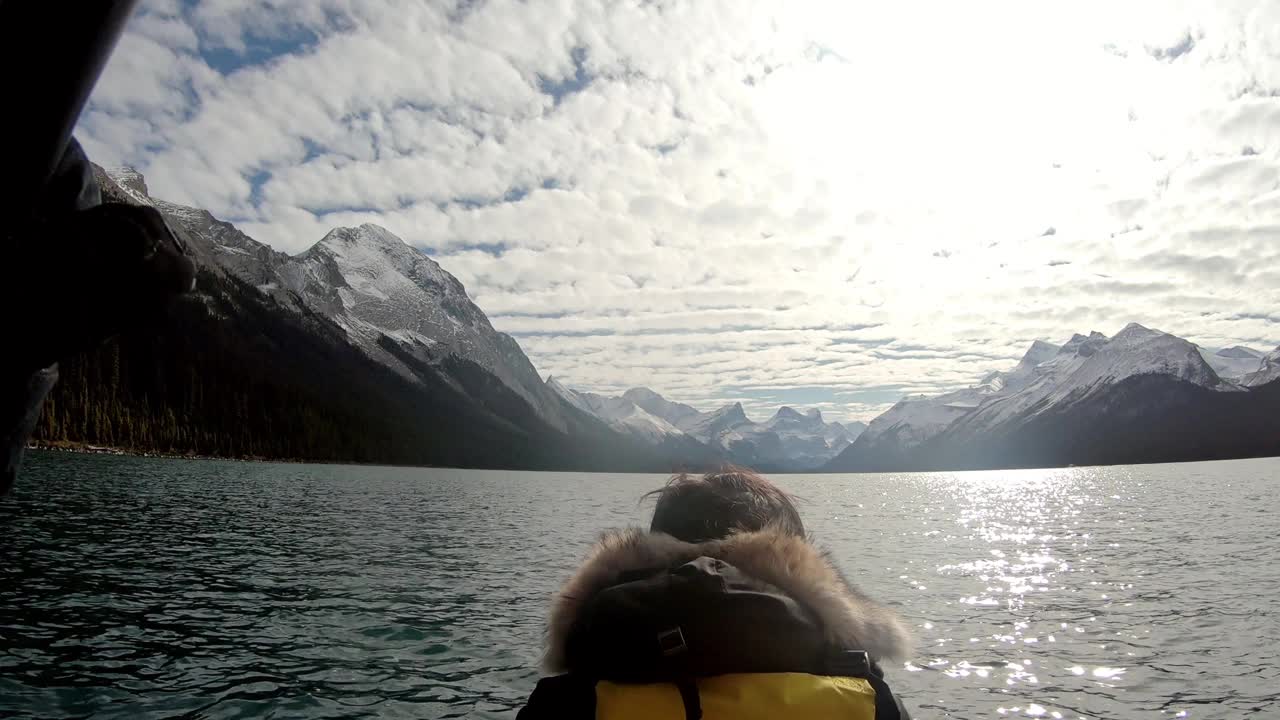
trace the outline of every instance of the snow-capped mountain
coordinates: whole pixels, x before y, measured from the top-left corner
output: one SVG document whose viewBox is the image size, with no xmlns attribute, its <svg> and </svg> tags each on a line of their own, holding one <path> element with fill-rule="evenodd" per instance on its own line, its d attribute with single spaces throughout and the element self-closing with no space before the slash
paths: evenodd
<svg viewBox="0 0 1280 720">
<path fill-rule="evenodd" d="M 774 469 L 791 468 L 792 464 L 784 452 L 780 437 L 765 426 L 751 421 L 746 415 L 741 403 L 731 403 L 709 413 L 701 413 L 695 417 L 688 417 L 682 422 L 681 429 L 703 444 L 722 453 L 733 462 L 739 464 Z"/>
<path fill-rule="evenodd" d="M 1064 351 L 1073 357 L 1078 349 L 1087 352 L 1106 338 L 1096 333 L 1093 337 L 1075 336 L 1064 346 L 1057 346 L 1037 339 L 1011 371 L 990 373 L 977 385 L 936 396 L 917 395 L 905 398 L 871 421 L 859 438 L 864 445 L 877 446 L 888 444 L 900 450 L 912 448 L 942 432 L 956 421 L 973 412 L 986 401 L 1013 394 L 1033 384 L 1042 383 L 1061 367 L 1055 361 Z"/>
<path fill-rule="evenodd" d="M 353 341 L 392 365 L 406 353 L 426 363 L 437 363 L 452 355 L 479 364 L 525 400 L 549 423 L 560 430 L 568 427 L 560 407 L 516 342 L 508 335 L 495 331 L 486 316 L 469 298 L 462 284 L 434 261 L 382 227 L 368 224 L 353 228 L 336 228 L 305 252 L 291 259 L 280 271 L 285 287 L 296 293 L 313 309 L 322 312 L 347 330 Z M 388 340 L 398 341 L 400 353 L 388 352 Z"/>
<path fill-rule="evenodd" d="M 415 364 L 438 365 L 451 356 L 478 364 L 530 404 L 544 421 L 562 431 L 568 426 L 557 398 L 546 388 L 531 362 L 511 337 L 494 329 L 482 311 L 470 300 L 460 282 L 431 259 L 384 228 L 369 224 L 353 228 L 335 228 L 304 253 L 291 257 L 258 242 L 204 210 L 149 198 L 142 175 L 128 168 L 108 172 L 135 200 L 153 205 L 196 240 L 190 248 L 200 262 L 234 276 L 287 305 L 301 304 L 340 325 L 352 342 L 382 364 L 411 378 L 419 371 Z"/>
<path fill-rule="evenodd" d="M 653 415 L 633 403 L 625 397 L 607 397 L 592 393 L 576 391 L 565 386 L 553 377 L 548 377 L 546 381 L 548 387 L 558 395 L 576 408 L 603 420 L 610 426 L 618 430 L 638 437 L 648 442 L 656 444 L 668 439 L 685 437 L 685 433 L 662 418 Z"/>
<path fill-rule="evenodd" d="M 683 427 L 694 420 L 703 414 L 690 406 L 681 403 L 669 401 L 659 394 L 647 388 L 635 387 L 624 392 L 623 397 L 655 416 L 659 417 L 677 427 Z"/>
<path fill-rule="evenodd" d="M 1247 347 L 1203 349 L 1174 336 L 1131 324 L 1111 339 L 1099 333 L 1074 336 L 1061 346 L 1037 340 L 1013 369 L 990 373 L 973 386 L 934 397 L 906 398 L 864 428 L 824 422 L 820 414 L 782 408 L 768 421 L 754 422 L 736 403 L 707 414 L 641 387 L 614 398 L 572 391 L 553 379 L 543 382 L 514 339 L 496 331 L 453 275 L 382 227 L 335 228 L 306 252 L 293 256 L 277 252 L 203 210 L 152 198 L 140 173 L 94 171 L 108 200 L 152 205 L 166 217 L 198 266 L 197 293 L 179 304 L 156 338 L 122 339 L 98 366 L 68 366 L 86 379 L 126 363 L 131 369 L 116 396 L 98 401 L 64 398 L 64 406 L 121 413 L 149 431 L 143 450 L 487 467 L 672 470 L 734 462 L 771 470 L 806 470 L 825 462 L 835 470 L 965 468 L 1243 457 L 1280 451 L 1280 348 L 1266 355 Z"/>
<path fill-rule="evenodd" d="M 817 467 L 828 461 L 851 444 L 866 427 L 862 422 L 853 422 L 847 427 L 837 422 L 829 423 L 824 422 L 820 411 L 815 408 L 803 413 L 792 408 L 783 406 L 763 425 L 779 437 L 782 453 L 789 461 L 811 467 Z"/>
<path fill-rule="evenodd" d="M 1205 360 L 1221 378 L 1239 382 L 1246 376 L 1259 370 L 1264 353 L 1247 347 L 1238 346 L 1227 348 L 1215 349 L 1199 348 L 1200 353 Z"/>
<path fill-rule="evenodd" d="M 214 437 L 225 454 L 258 454 L 267 444 L 254 442 L 246 424 L 228 419 L 216 428 L 201 426 L 201 417 L 252 418 L 289 457 L 482 467 L 664 471 L 714 466 L 721 460 L 696 442 L 654 444 L 613 428 L 643 425 L 645 418 L 604 403 L 592 410 L 579 408 L 545 385 L 514 339 L 495 330 L 455 277 L 384 228 L 372 225 L 334 229 L 307 251 L 293 257 L 273 250 L 205 211 L 151 198 L 142 175 L 131 170 L 105 171 L 96 167 L 95 175 L 108 201 L 151 205 L 161 212 L 194 259 L 199 273 L 196 292 L 181 304 L 181 320 L 156 342 L 135 347 L 131 361 L 183 379 L 139 387 L 137 406 L 125 409 L 138 416 L 165 411 L 155 423 L 184 424 L 160 450 L 207 452 Z M 195 376 L 209 390 L 177 392 Z"/>
<path fill-rule="evenodd" d="M 204 269 L 220 275 L 230 274 L 264 291 L 275 289 L 279 283 L 279 270 L 290 261 L 290 257 L 250 238 L 230 224 L 218 220 L 206 210 L 184 206 L 151 197 L 143 176 L 132 168 L 123 167 L 106 170 L 107 178 L 115 184 L 130 202 L 154 207 L 161 211 L 174 227 L 183 231 L 188 240 L 187 249 Z"/>
<path fill-rule="evenodd" d="M 817 409 L 804 413 L 784 406 L 768 421 L 759 424 L 749 419 L 740 403 L 730 403 L 712 412 L 704 413 L 688 405 L 670 401 L 648 388 L 631 388 L 621 396 L 612 398 L 570 389 L 554 378 L 548 378 L 547 385 L 570 404 L 603 420 L 612 427 L 652 443 L 682 439 L 700 444 L 729 462 L 777 470 L 802 470 L 815 468 L 830 460 L 851 443 L 866 426 L 861 423 L 826 423 Z"/>
<path fill-rule="evenodd" d="M 747 418 L 741 403 L 729 403 L 709 413 L 704 413 L 695 418 L 690 418 L 684 425 L 684 429 L 692 436 L 704 443 L 721 445 L 721 438 L 726 434 L 739 429 L 754 427 L 754 423 Z"/>
<path fill-rule="evenodd" d="M 851 421 L 844 423 L 834 421 L 827 424 L 826 437 L 830 446 L 834 449 L 837 445 L 846 446 L 854 441 L 867 428 L 867 424 L 861 421 Z"/>
<path fill-rule="evenodd" d="M 1172 457 L 1192 446 L 1183 438 L 1146 436 L 1160 422 L 1174 422 L 1155 409 L 1178 403 L 1205 403 L 1206 411 L 1239 404 L 1241 417 L 1253 412 L 1260 396 L 1249 397 L 1243 385 L 1219 377 L 1196 345 L 1175 336 L 1132 323 L 1111 339 L 1099 333 L 1076 335 L 1060 347 L 1037 341 L 1011 372 L 990 374 L 981 384 L 939 396 L 905 399 L 874 420 L 862 435 L 827 467 L 834 470 L 984 467 L 1061 462 L 1091 462 L 1104 451 L 1143 462 L 1143 447 L 1159 446 Z M 1106 428 L 1113 433 L 1145 437 L 1139 444 L 1087 440 Z"/>
<path fill-rule="evenodd" d="M 1112 339 L 1094 331 L 1089 336 L 1075 335 L 1052 357 L 1036 365 L 1029 374 L 1029 381 L 1021 387 L 1014 385 L 995 393 L 959 418 L 954 431 L 973 434 L 989 431 L 1029 413 L 1037 413 L 1079 402 L 1119 382 L 1136 375 L 1158 375 L 1167 376 L 1212 389 L 1230 389 L 1234 387 L 1217 376 L 1194 344 L 1163 332 L 1148 329 L 1135 323 L 1127 326 Z"/>
</svg>

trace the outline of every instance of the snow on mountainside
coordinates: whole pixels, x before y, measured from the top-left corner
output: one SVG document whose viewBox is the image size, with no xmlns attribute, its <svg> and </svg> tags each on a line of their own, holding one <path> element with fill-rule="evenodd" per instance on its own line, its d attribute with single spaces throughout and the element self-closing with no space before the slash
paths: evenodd
<svg viewBox="0 0 1280 720">
<path fill-rule="evenodd" d="M 1104 408 L 1110 390 L 1135 377 L 1159 378 L 1216 393 L 1244 393 L 1242 386 L 1218 376 L 1200 348 L 1179 337 L 1131 323 L 1110 339 L 1096 331 L 1087 336 L 1077 334 L 1060 347 L 1037 341 L 1013 370 L 989 374 L 979 385 L 933 397 L 905 398 L 873 421 L 866 430 L 831 466 L 835 469 L 874 466 L 880 469 L 911 464 L 911 448 L 955 448 L 1011 434 L 1036 418 L 1049 415 L 1060 416 L 1076 407 Z M 1244 356 L 1249 350 L 1233 347 L 1226 356 Z"/>
<path fill-rule="evenodd" d="M 192 249 L 205 266 L 222 270 L 287 304 L 296 304 L 296 299 L 286 292 L 274 292 L 280 289 L 281 272 L 291 260 L 289 256 L 251 238 L 228 223 L 220 221 L 206 211 L 153 199 L 152 204 L 174 223 L 181 225 L 197 242 Z"/>
<path fill-rule="evenodd" d="M 1012 370 L 1006 373 L 998 373 L 1000 384 L 991 390 L 996 391 L 1012 392 L 1022 388 L 1034 381 L 1038 376 L 1038 368 L 1055 357 L 1062 351 L 1063 347 L 1039 340 L 1035 340 L 1019 362 Z"/>
<path fill-rule="evenodd" d="M 153 205 L 144 178 L 141 173 L 130 167 L 118 167 L 105 170 L 108 175 L 119 187 L 122 192 L 132 201 L 141 205 Z"/>
<path fill-rule="evenodd" d="M 624 397 L 607 397 L 592 393 L 580 392 L 568 388 L 553 377 L 548 377 L 546 383 L 549 388 L 571 405 L 606 422 L 610 427 L 654 444 L 660 443 L 667 438 L 682 438 L 686 434 L 668 422 L 647 412 Z"/>
<path fill-rule="evenodd" d="M 932 397 L 921 395 L 905 398 L 873 420 L 862 434 L 864 444 L 889 441 L 896 443 L 903 448 L 913 447 L 935 436 L 988 401 L 1020 391 L 1032 385 L 1047 383 L 1046 376 L 1052 376 L 1058 368 L 1053 363 L 1064 351 L 1064 347 L 1078 348 L 1091 339 L 1077 335 L 1063 347 L 1038 340 L 1034 341 L 1017 365 L 1011 371 L 990 373 L 980 384 Z M 1091 341 L 1096 343 L 1101 334 Z"/>
<path fill-rule="evenodd" d="M 1245 376 L 1241 383 L 1248 387 L 1260 386 L 1280 379 L 1280 347 L 1260 358 L 1260 366 L 1253 372 Z"/>
<path fill-rule="evenodd" d="M 873 419 L 861 436 L 861 440 L 866 444 L 886 436 L 892 436 L 894 441 L 904 447 L 914 446 L 941 432 L 953 422 L 973 410 L 990 391 L 980 386 L 960 390 L 934 397 L 920 395 L 904 398 L 882 414 Z"/>
<path fill-rule="evenodd" d="M 1066 384 L 1054 393 L 1054 398 L 1065 398 L 1088 391 L 1102 384 L 1111 384 L 1135 375 L 1152 374 L 1168 375 L 1203 387 L 1218 388 L 1226 385 L 1204 359 L 1195 345 L 1179 337 L 1131 323 L 1084 361 L 1079 368 L 1066 379 Z"/>
<path fill-rule="evenodd" d="M 547 385 L 568 403 L 603 420 L 613 427 L 653 443 L 676 437 L 699 443 L 733 462 L 783 469 L 813 469 L 828 461 L 850 444 L 866 426 L 855 421 L 848 426 L 824 421 L 820 412 L 814 409 L 804 413 L 788 407 L 781 407 L 770 421 L 758 424 L 747 417 L 740 403 L 729 404 L 713 412 L 703 413 L 690 406 L 668 400 L 648 388 L 632 388 L 619 397 L 605 397 L 568 388 L 555 378 L 548 378 Z"/>
<path fill-rule="evenodd" d="M 367 347 L 376 344 L 383 334 L 400 341 L 407 350 L 430 362 L 449 354 L 467 359 L 490 371 L 556 426 L 564 427 L 561 417 L 538 373 L 511 338 L 494 330 L 484 313 L 470 300 L 460 282 L 434 261 L 382 227 L 367 224 L 354 228 L 335 228 L 318 243 L 292 260 L 281 272 L 286 286 L 344 326 L 352 336 Z"/>
<path fill-rule="evenodd" d="M 685 404 L 669 401 L 657 393 L 647 388 L 635 387 L 624 392 L 622 396 L 647 412 L 663 419 L 677 427 L 682 427 L 702 415 L 699 411 Z"/>
<path fill-rule="evenodd" d="M 1221 378 L 1236 381 L 1240 381 L 1248 374 L 1259 371 L 1264 354 L 1259 351 L 1240 346 L 1213 350 L 1203 348 L 1197 348 L 1205 360 Z"/>
<path fill-rule="evenodd" d="M 230 274 L 289 306 L 301 305 L 334 321 L 347 332 L 349 339 L 377 361 L 410 378 L 416 374 L 415 364 L 433 366 L 453 357 L 476 363 L 529 403 L 543 420 L 562 431 L 567 425 L 559 399 L 545 385 L 514 339 L 493 329 L 484 313 L 470 300 L 460 282 L 428 257 L 384 228 L 374 225 L 334 229 L 307 251 L 292 257 L 258 242 L 205 211 L 150 198 L 141 174 L 126 168 L 108 171 L 108 175 L 133 199 L 155 206 L 194 241 L 190 249 L 201 266 Z"/>
<path fill-rule="evenodd" d="M 686 422 L 683 428 L 688 434 L 705 443 L 718 445 L 722 435 L 735 429 L 745 427 L 751 424 L 747 418 L 741 403 L 733 403 L 724 406 L 712 412 L 701 415 Z"/>
<path fill-rule="evenodd" d="M 1236 388 L 1217 376 L 1192 343 L 1172 335 L 1143 327 L 1135 323 L 1127 326 L 1112 339 L 1094 331 L 1088 336 L 1077 335 L 1065 344 L 1057 355 L 1036 367 L 1032 381 L 1023 388 L 998 394 L 956 422 L 955 431 L 970 434 L 989 431 L 1030 415 L 1079 402 L 1128 378 L 1140 375 L 1160 375 L 1178 379 L 1207 388 L 1227 390 Z"/>
<path fill-rule="evenodd" d="M 595 414 L 613 427 L 625 430 L 634 435 L 655 443 L 670 437 L 682 437 L 684 433 L 662 419 L 652 415 L 630 402 L 622 398 L 610 398 L 594 394 L 584 394 L 587 400 L 595 410 Z"/>
<path fill-rule="evenodd" d="M 548 376 L 546 383 L 548 387 L 560 397 L 574 407 L 581 411 L 590 415 L 594 415 L 595 411 L 591 405 L 577 392 L 565 386 L 558 380 L 552 376 Z"/>
<path fill-rule="evenodd" d="M 844 423 L 834 422 L 828 423 L 827 439 L 829 443 L 834 444 L 842 440 L 846 440 L 851 443 L 866 430 L 867 424 L 860 421 L 853 421 Z"/>
<path fill-rule="evenodd" d="M 783 455 L 789 460 L 815 466 L 820 465 L 833 457 L 849 445 L 863 428 L 862 423 L 854 423 L 855 428 L 853 432 L 839 423 L 824 423 L 820 410 L 812 409 L 805 414 L 784 405 L 764 426 L 779 436 Z"/>
</svg>

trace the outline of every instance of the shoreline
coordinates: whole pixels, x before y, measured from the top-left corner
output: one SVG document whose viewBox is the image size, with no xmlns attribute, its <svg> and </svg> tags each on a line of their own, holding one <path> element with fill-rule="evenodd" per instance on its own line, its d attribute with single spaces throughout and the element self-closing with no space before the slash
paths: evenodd
<svg viewBox="0 0 1280 720">
<path fill-rule="evenodd" d="M 320 461 L 287 458 L 241 457 L 210 455 L 191 453 L 184 454 L 153 451 L 140 451 L 128 448 L 67 441 L 61 441 L 56 443 L 34 442 L 26 444 L 26 450 L 34 450 L 78 454 L 186 460 L 213 460 L 255 463 L 331 464 Z M 356 463 L 336 463 L 340 464 L 358 464 Z"/>
<path fill-rule="evenodd" d="M 409 465 L 393 463 L 258 457 L 233 457 L 190 453 L 186 454 L 140 451 L 119 447 L 67 441 L 54 442 L 29 442 L 24 449 L 75 454 L 183 460 L 209 460 L 248 463 L 265 463 L 362 466 L 435 469 L 561 473 L 578 473 L 635 474 L 639 475 L 662 474 L 670 475 L 673 471 L 623 471 L 492 468 L 470 468 L 435 465 Z M 1177 465 L 1218 462 L 1235 462 L 1253 460 L 1280 459 L 1280 455 L 1258 455 L 1238 457 L 1195 460 L 1143 462 L 1106 465 L 1065 465 L 1059 466 L 948 470 L 872 471 L 863 470 L 839 472 L 801 471 L 764 473 L 771 476 L 806 475 L 839 476 L 844 475 L 911 475 L 922 474 L 1016 472 L 1100 468 L 1119 466 Z"/>
</svg>

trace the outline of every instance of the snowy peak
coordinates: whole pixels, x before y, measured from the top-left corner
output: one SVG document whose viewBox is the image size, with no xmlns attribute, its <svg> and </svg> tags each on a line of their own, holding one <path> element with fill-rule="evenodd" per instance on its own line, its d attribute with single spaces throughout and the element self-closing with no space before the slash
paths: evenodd
<svg viewBox="0 0 1280 720">
<path fill-rule="evenodd" d="M 328 314 L 372 354 L 385 353 L 384 336 L 400 344 L 400 353 L 407 353 L 423 363 L 435 364 L 447 356 L 475 362 L 527 401 L 546 420 L 559 429 L 566 423 L 551 392 L 513 338 L 495 331 L 483 311 L 471 301 L 461 283 L 430 258 L 382 226 L 367 224 L 356 227 L 341 227 L 331 230 L 316 245 L 294 258 L 284 276 L 288 287 Z"/>
<path fill-rule="evenodd" d="M 862 434 L 863 442 L 871 442 L 884 438 L 905 448 L 912 447 L 942 432 L 953 422 L 972 411 L 987 394 L 980 389 L 972 388 L 952 392 L 934 397 L 919 395 L 904 398 L 872 421 Z"/>
<path fill-rule="evenodd" d="M 908 397 L 872 421 L 859 444 L 891 443 L 902 449 L 910 448 L 945 432 L 972 435 L 985 433 L 1032 415 L 1079 403 L 1132 376 L 1161 375 L 1215 390 L 1240 389 L 1222 380 L 1192 343 L 1172 335 L 1131 322 L 1111 339 L 1100 333 L 1076 334 L 1060 347 L 1045 342 L 1035 342 L 1015 368 L 1007 373 L 991 373 L 977 386 L 930 397 Z"/>
<path fill-rule="evenodd" d="M 581 411 L 590 415 L 594 415 L 595 411 L 590 404 L 577 392 L 565 386 L 553 377 L 549 375 L 546 381 L 547 387 L 559 397 L 574 407 Z"/>
<path fill-rule="evenodd" d="M 1056 345 L 1040 340 L 1035 340 L 1018 363 L 1018 367 L 1032 368 L 1055 357 L 1062 350 L 1061 346 Z"/>
<path fill-rule="evenodd" d="M 496 356 L 501 353 L 486 315 L 470 301 L 462 284 L 430 258 L 381 226 L 367 224 L 356 227 L 338 227 L 326 234 L 322 240 L 295 258 L 298 268 L 287 276 L 291 288 L 303 295 L 310 293 L 327 309 L 352 318 L 351 329 L 357 334 L 384 334 L 425 345 L 440 343 L 474 359 L 479 358 L 486 367 L 496 364 Z"/>
<path fill-rule="evenodd" d="M 996 394 L 1015 391 L 1024 387 L 1033 382 L 1043 371 L 1042 366 L 1051 361 L 1063 352 L 1063 347 L 1040 340 L 1035 340 L 1014 368 L 1008 372 L 993 372 L 988 374 L 974 389 L 985 394 Z M 1088 340 L 1082 336 L 1077 336 L 1082 344 Z"/>
<path fill-rule="evenodd" d="M 300 260 L 309 256 L 333 257 L 346 266 L 356 271 L 366 290 L 397 290 L 398 280 L 397 275 L 413 284 L 420 290 L 428 293 L 466 296 L 462 284 L 433 260 L 408 244 L 385 228 L 374 224 L 365 224 L 357 227 L 339 227 L 332 230 L 320 241 L 299 256 Z"/>
<path fill-rule="evenodd" d="M 1161 335 L 1165 335 L 1165 333 L 1148 328 L 1136 322 L 1131 322 L 1124 327 L 1112 340 L 1130 343 L 1135 343 Z"/>
<path fill-rule="evenodd" d="M 647 388 L 641 387 L 634 387 L 624 392 L 623 397 L 632 402 L 647 412 L 668 422 L 677 427 L 684 428 L 686 424 L 696 421 L 702 413 L 690 406 L 681 403 L 669 401 L 659 394 Z"/>
<path fill-rule="evenodd" d="M 734 403 L 724 406 L 713 412 L 705 414 L 686 423 L 682 428 L 689 434 L 701 441 L 713 446 L 727 447 L 722 436 L 727 432 L 754 424 L 748 420 L 740 403 Z"/>
<path fill-rule="evenodd" d="M 574 407 L 601 420 L 614 429 L 656 445 L 668 439 L 685 437 L 685 433 L 667 421 L 648 412 L 625 397 L 609 397 L 587 392 L 581 392 L 568 388 L 553 377 L 547 377 L 546 384 L 551 390 Z"/>
<path fill-rule="evenodd" d="M 620 397 L 606 397 L 591 393 L 579 394 L 592 410 L 593 414 L 618 430 L 638 436 L 652 443 L 660 443 L 664 438 L 681 436 L 685 433 L 660 418 L 655 417 L 624 398 Z"/>
<path fill-rule="evenodd" d="M 1094 331 L 1087 336 L 1075 334 L 1064 344 L 1058 354 L 1059 356 L 1076 357 L 1088 357 L 1095 353 L 1100 347 L 1108 341 L 1107 335 Z"/>
<path fill-rule="evenodd" d="M 1249 348 L 1235 347 L 1222 351 L 1202 349 L 1182 338 L 1134 322 L 1109 339 L 1097 332 L 1073 336 L 1055 356 L 1038 364 L 1029 383 L 1020 388 L 1009 385 L 981 399 L 970 411 L 961 410 L 974 388 L 928 398 L 906 398 L 875 419 L 852 446 L 826 466 L 835 471 L 1043 466 L 1073 463 L 1162 462 L 1237 456 L 1243 446 L 1251 453 L 1275 454 L 1274 386 L 1254 392 L 1221 377 L 1212 362 L 1260 363 L 1261 368 L 1245 377 L 1244 386 L 1280 381 L 1280 349 L 1260 359 Z"/>
<path fill-rule="evenodd" d="M 650 389 L 639 387 L 629 389 L 620 397 L 611 398 L 573 390 L 553 377 L 547 377 L 546 384 L 549 389 L 570 404 L 618 429 L 654 443 L 673 438 L 699 443 L 730 461 L 746 465 L 809 471 L 829 461 L 851 444 L 866 427 L 862 422 L 826 423 L 818 409 L 802 410 L 786 406 L 779 408 L 769 422 L 757 423 L 748 418 L 740 402 L 729 403 L 712 412 L 703 413 L 687 405 L 669 401 Z"/>
<path fill-rule="evenodd" d="M 800 412 L 788 406 L 782 406 L 776 412 L 774 418 L 775 420 L 782 419 L 793 419 L 798 420 L 804 417 Z"/>
<path fill-rule="evenodd" d="M 152 204 L 148 189 L 142 174 L 134 168 L 126 166 L 106 169 L 107 176 L 122 188 L 129 197 L 140 204 L 147 205 Z"/>
<path fill-rule="evenodd" d="M 742 423 L 749 422 L 745 414 L 744 408 L 740 402 L 734 402 L 734 403 L 726 405 L 711 413 L 711 417 L 728 422 Z"/>
<path fill-rule="evenodd" d="M 1070 379 L 1071 383 L 1078 386 L 1095 381 L 1115 382 L 1135 375 L 1150 374 L 1163 374 L 1206 387 L 1217 387 L 1222 381 L 1204 359 L 1194 344 L 1170 334 L 1131 323 L 1097 351 Z"/>
<path fill-rule="evenodd" d="M 152 206 L 162 213 L 171 229 L 179 236 L 197 264 L 215 274 L 230 275 L 275 296 L 282 304 L 297 307 L 297 299 L 276 291 L 280 286 L 279 270 L 289 260 L 288 256 L 247 236 L 230 224 L 218 220 L 208 211 L 151 198 L 143 176 L 131 167 L 102 171 L 106 181 L 99 175 L 99 185 L 112 200 Z"/>
<path fill-rule="evenodd" d="M 853 421 L 844 423 L 835 422 L 828 424 L 837 428 L 848 436 L 851 440 L 865 431 L 868 426 L 867 423 L 860 421 Z"/>
<path fill-rule="evenodd" d="M 1217 351 L 1213 354 L 1219 357 L 1238 359 L 1253 359 L 1258 360 L 1262 358 L 1264 354 L 1262 352 L 1242 346 L 1235 346 L 1228 348 L 1224 348 Z"/>
<path fill-rule="evenodd" d="M 495 331 L 482 311 L 469 299 L 462 284 L 431 259 L 382 226 L 335 227 L 307 251 L 293 257 L 258 242 L 204 210 L 151 199 L 140 173 L 126 168 L 110 172 L 104 171 L 113 196 L 123 195 L 125 201 L 148 203 L 160 210 L 177 233 L 185 239 L 198 264 L 213 272 L 230 274 L 278 300 L 281 305 L 322 315 L 345 332 L 348 340 L 374 360 L 409 379 L 421 379 L 423 371 L 451 373 L 456 370 L 442 369 L 447 359 L 477 364 L 527 401 L 541 418 L 559 431 L 567 428 L 561 405 L 513 339 Z"/>
<path fill-rule="evenodd" d="M 803 412 L 787 406 L 783 406 L 778 409 L 773 417 L 764 424 L 771 429 L 786 428 L 801 428 L 818 432 L 822 432 L 826 425 L 819 410 L 813 409 Z"/>
<path fill-rule="evenodd" d="M 1224 384 L 1191 342 L 1132 322 L 1109 340 L 1099 333 L 1092 333 L 1087 338 L 1077 335 L 1065 345 L 1058 357 L 1043 365 L 1043 371 L 1035 382 L 1020 391 L 994 401 L 974 417 L 977 426 L 990 428 L 1030 412 L 1041 413 L 1053 408 L 1081 402 L 1128 378 L 1143 375 L 1162 375 L 1211 389 L 1225 389 Z"/>
<path fill-rule="evenodd" d="M 440 280 L 452 277 L 431 259 L 382 226 L 371 224 L 365 224 L 355 227 L 337 227 L 332 229 L 318 242 L 298 257 L 303 257 L 312 254 L 325 254 L 349 259 L 353 262 L 369 262 L 372 257 L 380 256 L 385 259 L 382 265 L 405 274 L 410 274 L 415 268 L 424 267 L 429 275 Z"/>
</svg>

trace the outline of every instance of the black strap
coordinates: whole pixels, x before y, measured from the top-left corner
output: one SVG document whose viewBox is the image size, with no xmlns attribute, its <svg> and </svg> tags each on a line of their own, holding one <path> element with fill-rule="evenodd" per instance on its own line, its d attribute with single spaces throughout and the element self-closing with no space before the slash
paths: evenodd
<svg viewBox="0 0 1280 720">
<path fill-rule="evenodd" d="M 688 669 L 688 647 L 681 628 L 678 626 L 661 632 L 657 636 L 658 648 L 675 672 L 675 684 L 681 696 L 686 720 L 701 720 L 702 712 L 698 687 L 693 675 Z"/>
<path fill-rule="evenodd" d="M 875 720 L 905 720 L 893 693 L 883 679 L 882 673 L 870 659 L 869 655 L 864 651 L 838 650 L 827 654 L 826 671 L 829 675 L 861 678 L 867 680 L 875 692 Z"/>
<path fill-rule="evenodd" d="M 890 689 L 881 676 L 873 672 L 868 674 L 865 678 L 875 691 L 875 720 L 901 720 L 899 706 Z"/>
<path fill-rule="evenodd" d="M 685 716 L 686 720 L 701 720 L 702 714 L 699 691 L 695 680 L 687 677 L 676 681 L 676 686 L 680 693 L 685 712 Z"/>
</svg>

